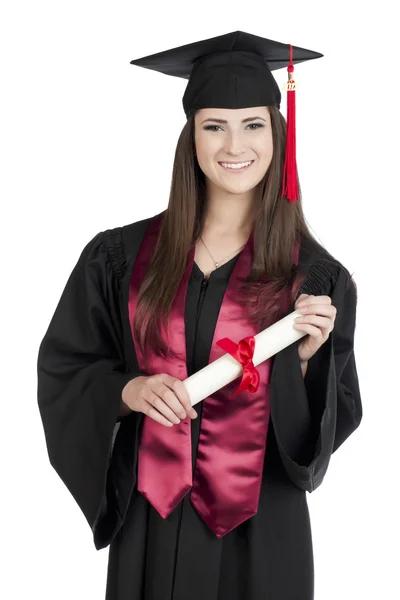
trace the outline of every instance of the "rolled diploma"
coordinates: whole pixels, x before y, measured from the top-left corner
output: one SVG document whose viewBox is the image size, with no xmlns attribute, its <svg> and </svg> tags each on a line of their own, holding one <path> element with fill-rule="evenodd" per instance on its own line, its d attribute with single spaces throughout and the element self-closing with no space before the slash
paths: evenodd
<svg viewBox="0 0 400 600">
<path fill-rule="evenodd" d="M 189 394 L 192 406 L 211 395 L 229 383 L 240 377 L 243 371 L 242 365 L 228 353 L 225 354 L 205 367 L 184 380 L 183 382 Z M 255 342 L 253 361 L 254 367 L 266 360 L 294 342 L 307 335 L 307 333 L 293 328 L 294 319 L 302 314 L 296 310 L 259 333 L 254 336 Z"/>
</svg>

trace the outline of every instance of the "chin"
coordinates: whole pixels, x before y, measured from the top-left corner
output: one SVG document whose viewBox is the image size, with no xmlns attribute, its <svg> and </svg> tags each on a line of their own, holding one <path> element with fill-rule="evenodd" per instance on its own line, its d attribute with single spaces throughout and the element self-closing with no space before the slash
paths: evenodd
<svg viewBox="0 0 400 600">
<path fill-rule="evenodd" d="M 256 185 L 251 184 L 249 185 L 233 185 L 228 187 L 225 185 L 220 185 L 219 187 L 225 191 L 234 195 L 242 195 L 253 190 Z"/>
</svg>

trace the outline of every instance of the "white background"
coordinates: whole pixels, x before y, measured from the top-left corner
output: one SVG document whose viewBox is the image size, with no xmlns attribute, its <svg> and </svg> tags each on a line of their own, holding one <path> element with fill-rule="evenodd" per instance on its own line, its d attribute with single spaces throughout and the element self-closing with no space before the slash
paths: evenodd
<svg viewBox="0 0 400 600">
<path fill-rule="evenodd" d="M 355 348 L 364 412 L 362 425 L 333 456 L 324 482 L 313 494 L 307 494 L 311 515 L 315 558 L 315 600 L 399 599 L 399 565 L 399 425 L 398 348 L 391 340 L 400 333 L 397 314 L 399 299 L 398 251 L 399 177 L 398 125 L 399 95 L 399 52 L 397 23 L 386 2 L 264 2 L 144 2 L 76 0 L 60 1 L 9 2 L 0 19 L 1 71 L 2 327 L 2 486 L 1 500 L 3 557 L 0 596 L 6 600 L 36 597 L 46 600 L 98 600 L 104 597 L 108 549 L 96 553 L 85 517 L 49 463 L 36 398 L 36 364 L 38 348 L 69 275 L 86 243 L 98 232 L 158 214 L 167 206 L 174 152 L 185 118 L 181 100 L 187 81 L 130 65 L 132 59 L 195 41 L 239 30 L 321 52 L 325 57 L 295 67 L 297 115 L 297 155 L 306 219 L 319 240 L 354 274 L 359 294 Z M 280 86 L 286 81 L 286 69 L 273 72 Z M 285 94 L 280 109 L 286 118 Z"/>
</svg>

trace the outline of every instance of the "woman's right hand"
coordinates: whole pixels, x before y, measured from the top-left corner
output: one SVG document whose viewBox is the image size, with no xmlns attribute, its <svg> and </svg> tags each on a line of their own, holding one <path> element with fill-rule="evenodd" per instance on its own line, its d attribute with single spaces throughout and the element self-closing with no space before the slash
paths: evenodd
<svg viewBox="0 0 400 600">
<path fill-rule="evenodd" d="M 168 427 L 178 423 L 187 416 L 195 419 L 198 415 L 191 405 L 189 395 L 182 381 L 167 374 L 163 373 L 149 376 L 138 376 L 129 381 L 125 386 L 122 392 L 122 401 L 131 411 L 143 413 L 157 422 Z"/>
</svg>

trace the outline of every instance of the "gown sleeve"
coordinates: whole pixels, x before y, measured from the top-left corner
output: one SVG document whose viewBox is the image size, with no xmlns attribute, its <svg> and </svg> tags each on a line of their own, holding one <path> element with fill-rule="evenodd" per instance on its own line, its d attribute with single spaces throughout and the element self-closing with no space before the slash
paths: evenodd
<svg viewBox="0 0 400 600">
<path fill-rule="evenodd" d="M 100 231 L 84 248 L 67 282 L 44 337 L 40 344 L 37 363 L 38 385 L 38 402 L 50 462 L 80 507 L 93 532 L 96 549 L 107 545 L 122 521 L 116 498 L 117 492 L 109 472 L 110 464 L 118 462 L 113 455 L 113 449 L 120 427 L 125 420 L 132 425 L 139 413 L 132 413 L 121 420 L 119 416 L 122 391 L 127 382 L 141 373 L 131 373 L 124 359 L 118 292 L 102 233 Z"/>
<path fill-rule="evenodd" d="M 275 372 L 271 382 L 271 415 L 279 452 L 283 465 L 293 483 L 304 491 L 313 492 L 322 482 L 330 461 L 330 457 L 357 428 L 362 420 L 362 408 L 354 348 L 354 337 L 356 322 L 357 291 L 355 283 L 345 268 L 341 268 L 334 284 L 327 278 L 324 285 L 317 290 L 303 291 L 315 295 L 330 295 L 333 304 L 337 309 L 334 327 L 328 339 L 308 362 L 307 372 L 303 379 L 298 352 L 298 340 L 283 350 L 285 360 L 277 360 L 274 364 Z"/>
</svg>

